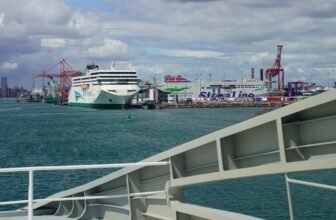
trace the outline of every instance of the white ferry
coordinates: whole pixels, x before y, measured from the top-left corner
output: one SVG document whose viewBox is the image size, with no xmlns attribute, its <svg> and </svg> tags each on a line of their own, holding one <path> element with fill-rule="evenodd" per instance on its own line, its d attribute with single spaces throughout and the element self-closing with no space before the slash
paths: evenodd
<svg viewBox="0 0 336 220">
<path fill-rule="evenodd" d="M 72 78 L 72 86 L 69 92 L 68 100 L 68 104 L 72 106 L 78 106 L 100 108 L 122 108 L 127 106 L 131 101 L 135 95 L 139 92 L 140 88 L 138 85 L 139 80 L 136 71 L 132 70 L 121 70 L 117 69 L 113 66 L 109 69 L 99 69 L 98 65 L 92 64 L 87 66 L 85 75 Z"/>
</svg>

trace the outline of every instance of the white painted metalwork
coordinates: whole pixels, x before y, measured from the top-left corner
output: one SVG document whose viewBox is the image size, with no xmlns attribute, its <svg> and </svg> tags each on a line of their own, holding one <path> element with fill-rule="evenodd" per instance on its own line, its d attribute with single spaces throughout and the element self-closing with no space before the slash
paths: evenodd
<svg viewBox="0 0 336 220">
<path fill-rule="evenodd" d="M 29 170 L 29 180 L 28 197 L 28 219 L 31 220 L 32 220 L 33 212 L 33 170 Z"/>
<path fill-rule="evenodd" d="M 40 171 L 50 171 L 69 170 L 73 170 L 94 169 L 98 169 L 119 168 L 131 167 L 152 166 L 162 166 L 167 165 L 170 163 L 168 162 L 162 161 L 164 162 L 146 162 L 128 163 L 108 164 L 104 164 L 84 165 L 77 165 L 57 166 L 45 166 L 27 167 L 7 168 L 0 168 L 0 173 L 8 173 L 19 172 Z"/>
<path fill-rule="evenodd" d="M 24 204 L 28 203 L 29 200 L 17 200 L 15 201 L 1 202 L 0 201 L 0 205 L 13 205 L 20 204 Z"/>
<path fill-rule="evenodd" d="M 41 202 L 46 201 L 50 202 L 55 201 L 70 201 L 83 200 L 104 199 L 125 197 L 140 196 L 144 196 L 162 193 L 166 193 L 166 191 L 157 191 L 138 193 L 133 193 L 120 195 L 110 196 L 87 196 L 79 197 L 57 198 L 33 199 L 33 172 L 40 171 L 49 171 L 72 170 L 95 169 L 117 168 L 132 167 L 157 166 L 164 166 L 169 165 L 169 162 L 149 162 L 127 163 L 112 164 L 80 165 L 58 166 L 49 166 L 29 167 L 7 168 L 0 168 L 0 173 L 26 172 L 30 173 L 29 174 L 28 195 L 28 200 L 20 200 L 16 201 L 0 202 L 0 205 L 5 205 L 24 204 L 28 203 L 28 220 L 33 220 L 33 202 Z"/>
<path fill-rule="evenodd" d="M 126 197 L 131 196 L 129 197 L 141 196 L 145 196 L 158 194 L 163 193 L 168 193 L 165 191 L 152 191 L 150 192 L 136 193 L 124 194 L 112 196 L 90 196 L 76 197 L 58 198 L 54 198 L 36 199 L 34 200 L 35 202 L 46 201 L 50 202 L 55 201 L 70 201 L 87 200 L 104 199 L 119 198 Z"/>
<path fill-rule="evenodd" d="M 289 207 L 290 219 L 293 220 L 294 218 L 293 210 L 292 205 L 291 198 L 290 187 L 289 183 L 314 187 L 330 190 L 336 190 L 336 186 L 329 185 L 325 184 L 318 183 L 307 181 L 298 180 L 290 178 L 289 178 L 287 174 L 285 174 L 286 184 L 287 188 L 287 192 Z"/>
<path fill-rule="evenodd" d="M 287 196 L 288 204 L 290 219 L 292 220 L 294 219 L 294 215 L 293 210 L 291 196 L 290 185 L 288 179 L 288 175 L 286 172 L 285 176 L 286 184 Z"/>
<path fill-rule="evenodd" d="M 8 205 L 23 204 L 30 203 L 30 201 L 35 202 L 41 202 L 45 201 L 49 202 L 58 201 L 71 201 L 86 200 L 105 199 L 117 198 L 130 197 L 135 197 L 152 195 L 159 194 L 165 194 L 168 192 L 166 191 L 153 191 L 149 192 L 137 193 L 123 194 L 111 196 L 93 196 L 73 197 L 59 198 L 55 198 L 49 197 L 51 198 L 25 200 L 21 200 L 5 202 L 0 202 L 0 205 Z M 29 208 L 27 209 L 30 209 L 30 205 Z"/>
<path fill-rule="evenodd" d="M 289 178 L 287 178 L 287 180 L 290 184 L 291 183 L 302 185 L 310 186 L 324 189 L 331 190 L 336 190 L 336 186 L 329 185 L 325 184 L 323 184 L 307 181 L 298 180 Z"/>
</svg>

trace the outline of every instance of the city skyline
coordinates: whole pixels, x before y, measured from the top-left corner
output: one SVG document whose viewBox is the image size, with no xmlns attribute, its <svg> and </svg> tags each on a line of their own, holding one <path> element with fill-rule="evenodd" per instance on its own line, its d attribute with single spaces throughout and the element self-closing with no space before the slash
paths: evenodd
<svg viewBox="0 0 336 220">
<path fill-rule="evenodd" d="M 7 80 L 7 87 L 10 88 L 17 88 L 15 87 L 22 88 L 20 87 L 24 88 L 31 89 L 32 85 L 32 82 L 31 84 L 30 88 L 28 84 L 28 87 L 23 85 L 27 83 L 21 83 L 21 82 L 16 80 L 12 80 L 5 75 L 1 75 L 0 73 L 0 89 L 1 87 L 1 79 L 5 77 Z"/>
<path fill-rule="evenodd" d="M 26 89 L 22 86 L 20 86 L 16 85 L 12 87 L 8 84 L 7 77 L 1 77 L 0 75 L 0 98 L 17 98 L 21 95 L 27 95 L 31 92 L 30 91 Z"/>
<path fill-rule="evenodd" d="M 294 1 L 258 0 L 253 2 L 242 0 L 233 1 L 177 0 L 127 0 L 123 1 L 99 0 L 93 2 L 82 0 L 33 0 L 9 0 L 0 2 L 0 44 L 0 76 L 6 76 L 11 86 L 17 83 L 31 89 L 33 74 L 49 68 L 65 57 L 74 69 L 84 71 L 85 65 L 93 61 L 107 68 L 114 60 L 119 65 L 136 69 L 142 79 L 151 80 L 154 74 L 181 74 L 193 80 L 201 74 L 204 78 L 211 73 L 213 80 L 228 79 L 240 79 L 242 74 L 249 78 L 251 68 L 266 69 L 271 67 L 276 57 L 276 45 L 283 44 L 282 64 L 285 70 L 285 81 L 301 80 L 323 84 L 331 84 L 335 77 L 335 68 L 336 31 L 333 27 L 336 23 L 336 0 L 322 0 L 317 3 L 312 0 Z"/>
</svg>

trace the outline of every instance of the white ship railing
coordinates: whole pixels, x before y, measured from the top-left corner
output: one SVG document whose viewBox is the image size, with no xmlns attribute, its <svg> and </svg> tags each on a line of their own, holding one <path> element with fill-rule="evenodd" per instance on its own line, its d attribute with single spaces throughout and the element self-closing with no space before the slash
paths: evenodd
<svg viewBox="0 0 336 220">
<path fill-rule="evenodd" d="M 308 181 L 304 181 L 295 179 L 289 178 L 287 174 L 285 174 L 286 185 L 287 191 L 288 205 L 290 217 L 291 220 L 295 219 L 294 218 L 293 208 L 292 206 L 290 186 L 289 183 L 300 185 L 302 185 L 314 187 L 321 188 L 321 189 L 334 190 L 336 191 L 336 186 L 329 185 L 325 184 L 317 183 Z"/>
<path fill-rule="evenodd" d="M 48 201 L 46 202 L 59 201 L 64 201 L 87 200 L 100 199 L 119 198 L 131 196 L 144 196 L 156 194 L 161 193 L 168 193 L 165 191 L 157 191 L 138 193 L 134 193 L 118 195 L 104 196 L 87 196 L 79 197 L 57 198 L 33 199 L 33 194 L 34 190 L 33 183 L 33 176 L 34 172 L 41 171 L 50 171 L 73 170 L 79 170 L 100 169 L 117 168 L 134 167 L 157 166 L 164 166 L 169 165 L 169 162 L 148 162 L 128 163 L 110 164 L 88 165 L 79 165 L 57 166 L 49 166 L 29 167 L 7 168 L 0 168 L 0 173 L 29 172 L 28 196 L 28 200 L 20 200 L 12 201 L 0 202 L 0 206 L 5 205 L 28 204 L 28 220 L 33 220 L 33 203 L 35 202 Z"/>
<path fill-rule="evenodd" d="M 163 166 L 171 164 L 167 161 L 168 162 L 149 162 L 129 163 L 111 164 L 89 165 L 81 165 L 59 166 L 50 166 L 30 167 L 8 168 L 0 168 L 0 173 L 29 172 L 28 196 L 28 200 L 20 200 L 12 201 L 0 202 L 0 206 L 8 205 L 23 204 L 28 204 L 28 220 L 33 220 L 33 202 L 38 202 L 73 201 L 86 200 L 105 199 L 118 198 L 138 196 L 145 196 L 157 194 L 162 193 L 168 195 L 168 191 L 157 191 L 137 193 L 122 194 L 118 195 L 102 196 L 94 196 L 72 197 L 55 198 L 33 199 L 33 173 L 37 171 L 51 171 L 72 170 L 95 169 L 119 168 L 132 167 L 157 166 Z M 293 184 L 315 187 L 323 189 L 332 190 L 336 190 L 336 186 L 335 186 L 307 181 L 305 181 L 289 178 L 287 174 L 285 174 L 286 186 L 287 192 L 288 204 L 290 219 L 294 219 L 293 209 L 292 204 L 291 198 L 290 183 Z M 258 176 L 264 176 L 262 174 Z"/>
</svg>

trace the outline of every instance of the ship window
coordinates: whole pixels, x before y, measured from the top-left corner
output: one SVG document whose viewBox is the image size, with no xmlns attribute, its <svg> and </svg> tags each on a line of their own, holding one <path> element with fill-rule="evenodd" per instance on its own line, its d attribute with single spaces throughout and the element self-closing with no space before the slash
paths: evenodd
<svg viewBox="0 0 336 220">
<path fill-rule="evenodd" d="M 111 79 L 116 78 L 127 78 L 125 79 L 130 78 L 137 78 L 137 76 L 110 76 L 106 75 L 108 76 L 104 75 L 101 75 L 98 77 L 103 78 L 113 78 Z"/>
<path fill-rule="evenodd" d="M 101 72 L 101 74 L 112 74 L 110 75 L 119 74 L 133 74 L 133 75 L 137 73 L 135 72 Z"/>
<path fill-rule="evenodd" d="M 138 82 L 137 79 L 119 79 L 121 80 L 117 79 L 100 79 L 100 81 L 105 82 L 115 82 L 117 84 L 123 84 L 132 83 L 136 83 Z"/>
</svg>

